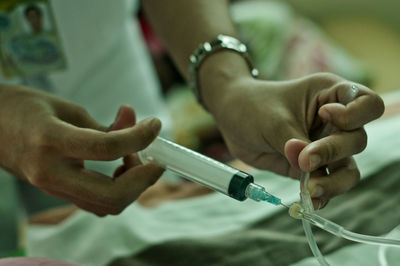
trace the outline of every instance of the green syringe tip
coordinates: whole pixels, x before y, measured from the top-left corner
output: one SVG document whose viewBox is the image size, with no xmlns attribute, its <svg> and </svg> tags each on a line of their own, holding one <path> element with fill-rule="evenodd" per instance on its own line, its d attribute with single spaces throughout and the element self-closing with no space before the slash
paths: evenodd
<svg viewBox="0 0 400 266">
<path fill-rule="evenodd" d="M 246 189 L 246 196 L 256 201 L 264 201 L 277 206 L 281 204 L 281 200 L 278 198 L 267 192 L 264 187 L 258 185 L 253 183 L 250 183 Z"/>
<path fill-rule="evenodd" d="M 268 202 L 274 205 L 279 205 L 281 204 L 281 200 L 278 198 L 268 193 L 268 196 L 267 194 L 264 200 L 263 198 L 263 200 Z"/>
</svg>

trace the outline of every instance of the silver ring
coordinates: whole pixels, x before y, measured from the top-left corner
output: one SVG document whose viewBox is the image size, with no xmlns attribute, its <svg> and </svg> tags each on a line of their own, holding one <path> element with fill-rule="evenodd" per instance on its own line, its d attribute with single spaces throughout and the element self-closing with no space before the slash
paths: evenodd
<svg viewBox="0 0 400 266">
<path fill-rule="evenodd" d="M 350 86 L 350 96 L 351 100 L 350 101 L 354 100 L 356 97 L 359 91 L 359 90 L 358 86 L 357 86 L 353 84 L 353 85 Z"/>
</svg>

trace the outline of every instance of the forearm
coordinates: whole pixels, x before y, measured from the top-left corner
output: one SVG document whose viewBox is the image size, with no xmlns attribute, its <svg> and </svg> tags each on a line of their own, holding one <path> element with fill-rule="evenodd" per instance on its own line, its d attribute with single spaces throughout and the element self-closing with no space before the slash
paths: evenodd
<svg viewBox="0 0 400 266">
<path fill-rule="evenodd" d="M 174 59 L 182 74 L 188 78 L 189 56 L 199 45 L 199 44 L 214 38 L 219 34 L 236 35 L 234 27 L 229 15 L 228 5 L 230 1 L 224 0 L 172 0 L 168 1 L 152 0 L 144 0 L 143 4 L 146 12 L 156 30 Z"/>
<path fill-rule="evenodd" d="M 230 36 L 237 37 L 235 29 L 229 13 L 229 1 L 225 0 L 172 0 L 168 1 L 150 0 L 145 0 L 143 3 L 145 10 L 159 36 L 160 36 L 179 69 L 184 76 L 188 79 L 189 65 L 189 57 L 200 44 L 215 38 L 219 34 L 225 34 Z M 228 51 L 222 51 L 208 57 L 201 66 L 198 77 L 201 94 L 209 109 L 213 109 L 214 104 L 213 99 L 220 99 L 226 95 L 224 85 L 232 79 L 245 75 L 250 76 L 248 67 L 244 59 L 238 54 Z"/>
</svg>

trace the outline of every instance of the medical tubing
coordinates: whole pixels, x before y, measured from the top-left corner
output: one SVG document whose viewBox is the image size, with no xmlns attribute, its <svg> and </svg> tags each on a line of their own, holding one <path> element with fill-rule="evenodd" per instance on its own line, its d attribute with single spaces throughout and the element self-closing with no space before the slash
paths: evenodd
<svg viewBox="0 0 400 266">
<path fill-rule="evenodd" d="M 308 242 L 311 250 L 314 256 L 322 266 L 329 266 L 329 263 L 327 262 L 319 249 L 313 234 L 312 231 L 311 226 L 308 220 L 302 219 L 303 228 Z M 300 185 L 301 193 L 300 191 L 301 204 L 304 210 L 308 213 L 312 213 L 313 211 L 313 207 L 312 203 L 311 198 L 307 189 L 307 184 L 309 176 L 309 173 L 302 172 L 301 175 L 300 181 Z"/>
<path fill-rule="evenodd" d="M 303 219 L 302 222 L 304 231 L 311 250 L 314 256 L 322 266 L 329 266 L 329 264 L 325 259 L 319 249 L 317 245 L 316 241 L 312 232 L 311 226 L 307 221 Z"/>
<path fill-rule="evenodd" d="M 342 233 L 343 238 L 345 238 L 349 240 L 361 243 L 377 245 L 391 246 L 400 247 L 400 240 L 392 239 L 388 239 L 383 237 L 379 237 L 366 235 L 355 233 L 347 230 L 343 230 Z"/>
<path fill-rule="evenodd" d="M 378 251 L 378 259 L 380 264 L 378 265 L 383 266 L 389 266 L 389 264 L 387 259 L 388 253 L 387 255 L 388 249 L 389 248 L 391 247 L 386 245 L 381 245 Z M 385 236 L 389 236 L 393 234 L 398 230 L 398 233 L 400 233 L 400 225 L 393 229 L 394 230 Z M 399 246 L 396 246 L 396 248 L 400 248 Z M 400 252 L 400 250 L 396 251 L 399 252 Z"/>
<path fill-rule="evenodd" d="M 352 241 L 366 244 L 379 245 L 391 246 L 400 247 L 400 240 L 384 238 L 385 237 L 379 237 L 360 234 L 349 231 L 345 229 L 341 226 L 314 213 L 305 212 L 303 215 L 303 219 L 320 228 L 332 234 Z"/>
</svg>

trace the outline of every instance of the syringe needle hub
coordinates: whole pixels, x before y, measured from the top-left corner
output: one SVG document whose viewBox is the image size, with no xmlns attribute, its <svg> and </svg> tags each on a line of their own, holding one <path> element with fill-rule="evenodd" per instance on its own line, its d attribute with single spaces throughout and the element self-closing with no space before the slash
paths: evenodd
<svg viewBox="0 0 400 266">
<path fill-rule="evenodd" d="M 278 205 L 282 204 L 280 199 L 267 192 L 262 186 L 252 183 L 250 183 L 247 187 L 245 192 L 247 197 L 253 200 L 258 201 L 265 201 L 270 203 L 274 205 Z"/>
</svg>

